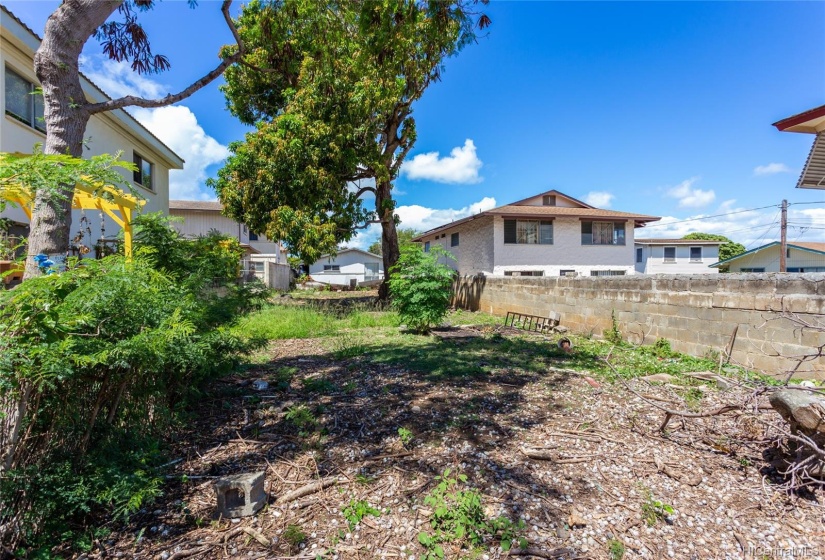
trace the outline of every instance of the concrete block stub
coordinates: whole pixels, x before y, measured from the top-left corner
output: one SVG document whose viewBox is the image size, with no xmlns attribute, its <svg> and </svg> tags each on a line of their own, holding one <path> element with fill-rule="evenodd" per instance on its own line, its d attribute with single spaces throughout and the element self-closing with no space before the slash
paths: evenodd
<svg viewBox="0 0 825 560">
<path fill-rule="evenodd" d="M 215 486 L 217 501 L 217 517 L 234 518 L 250 516 L 256 513 L 265 505 L 267 498 L 264 488 L 264 471 L 245 473 L 223 477 L 216 481 Z"/>
</svg>

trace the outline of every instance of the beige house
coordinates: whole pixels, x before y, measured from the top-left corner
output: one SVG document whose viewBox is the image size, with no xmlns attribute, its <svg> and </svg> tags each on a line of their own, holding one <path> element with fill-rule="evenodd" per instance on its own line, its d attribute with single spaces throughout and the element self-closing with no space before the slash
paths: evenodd
<svg viewBox="0 0 825 560">
<path fill-rule="evenodd" d="M 756 248 L 726 260 L 717 262 L 709 266 L 716 268 L 720 267 L 726 268 L 731 272 L 750 272 L 754 273 L 779 272 L 779 266 L 781 246 L 780 242 L 776 241 Z M 787 244 L 786 262 L 787 273 L 825 272 L 825 243 L 817 242 L 795 242 Z"/>
<path fill-rule="evenodd" d="M 642 239 L 636 238 L 635 243 L 635 271 L 640 274 L 717 274 L 719 270 L 709 266 L 719 260 L 719 247 L 726 242 L 720 241 L 652 238 Z"/>
<path fill-rule="evenodd" d="M 218 201 L 169 200 L 169 215 L 183 219 L 173 225 L 185 236 L 190 237 L 202 236 L 214 230 L 237 239 L 246 250 L 247 254 L 244 260 L 244 269 L 247 275 L 253 275 L 262 279 L 268 276 L 268 264 L 286 264 L 286 256 L 280 244 L 267 239 L 264 235 L 254 233 L 243 223 L 238 222 L 222 214 L 223 206 Z"/>
<path fill-rule="evenodd" d="M 33 93 L 39 85 L 33 69 L 33 57 L 41 41 L 40 37 L 4 7 L 0 5 L 0 88 L 4 94 L 0 98 L 2 125 L 0 129 L 0 151 L 9 152 L 31 153 L 35 144 L 45 142 L 42 96 Z M 124 110 L 115 110 L 94 115 L 90 118 L 85 134 L 87 140 L 85 152 L 88 156 L 122 152 L 122 159 L 135 163 L 139 169 L 135 173 L 123 171 L 124 176 L 135 189 L 135 193 L 146 200 L 143 212 L 168 211 L 169 201 L 169 170 L 182 169 L 185 161 Z M 71 236 L 80 238 L 79 244 L 92 248 L 101 237 L 112 239 L 116 237 L 120 229 L 111 219 L 96 212 L 75 210 L 72 214 Z M 101 102 L 110 98 L 85 76 L 81 76 L 81 85 L 90 102 Z M 0 216 L 19 223 L 28 224 L 28 218 L 20 208 L 7 208 Z"/>
<path fill-rule="evenodd" d="M 457 270 L 461 275 L 482 273 L 497 276 L 548 276 L 571 275 L 605 276 L 634 274 L 634 229 L 661 218 L 646 215 L 596 208 L 556 190 L 552 190 L 468 217 L 425 232 L 413 240 L 423 243 L 425 252 L 438 245 L 454 256 L 456 260 L 446 259 L 445 263 Z"/>
</svg>

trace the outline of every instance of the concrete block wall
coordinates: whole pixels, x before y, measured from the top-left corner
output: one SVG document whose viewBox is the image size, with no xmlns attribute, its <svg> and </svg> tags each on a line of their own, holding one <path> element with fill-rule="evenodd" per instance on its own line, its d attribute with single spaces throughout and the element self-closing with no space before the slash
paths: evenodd
<svg viewBox="0 0 825 560">
<path fill-rule="evenodd" d="M 650 344 L 660 337 L 669 340 L 673 349 L 690 355 L 704 356 L 711 352 L 724 352 L 736 327 L 737 331 L 731 357 L 733 362 L 773 375 L 782 376 L 794 370 L 797 378 L 825 379 L 825 358 L 816 356 L 820 347 L 825 347 L 825 333 L 803 325 L 818 326 L 825 331 L 825 274 L 754 274 L 674 275 L 607 277 L 510 277 L 466 276 L 456 279 L 453 299 L 457 306 L 503 316 L 509 311 L 545 316 L 554 311 L 561 314 L 561 324 L 578 333 L 600 336 L 611 327 L 613 313 L 625 339 L 634 343 Z M 797 321 L 787 318 L 786 312 L 793 313 Z"/>
</svg>

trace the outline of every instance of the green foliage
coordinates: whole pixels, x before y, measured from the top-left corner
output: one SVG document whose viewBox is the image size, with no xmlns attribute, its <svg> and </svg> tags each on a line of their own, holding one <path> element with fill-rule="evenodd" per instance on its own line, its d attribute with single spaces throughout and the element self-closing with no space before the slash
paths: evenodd
<svg viewBox="0 0 825 560">
<path fill-rule="evenodd" d="M 642 511 L 642 517 L 648 526 L 654 526 L 659 520 L 664 520 L 675 512 L 673 507 L 659 500 L 655 500 L 649 489 L 640 487 L 643 494 Z"/>
<path fill-rule="evenodd" d="M 307 536 L 300 526 L 295 524 L 288 524 L 282 535 L 284 539 L 292 548 L 296 548 L 307 539 Z"/>
<path fill-rule="evenodd" d="M 285 419 L 291 422 L 299 431 L 300 435 L 305 436 L 313 431 L 317 423 L 317 419 L 311 410 L 303 404 L 299 405 L 294 405 L 289 408 L 285 415 Z"/>
<path fill-rule="evenodd" d="M 169 275 L 178 282 L 192 284 L 191 288 L 199 288 L 206 284 L 233 284 L 240 274 L 240 261 L 244 253 L 237 239 L 220 233 L 214 230 L 205 235 L 192 239 L 185 239 L 173 225 L 176 219 L 158 212 L 138 215 L 133 222 L 135 229 L 135 246 L 137 254 L 151 261 L 157 269 Z"/>
<path fill-rule="evenodd" d="M 67 198 L 67 193 L 62 191 L 59 185 L 81 185 L 92 189 L 104 199 L 112 196 L 102 189 L 104 185 L 112 185 L 134 195 L 131 185 L 117 169 L 133 171 L 133 164 L 119 160 L 120 152 L 114 155 L 106 154 L 94 156 L 85 159 L 72 157 L 67 155 L 44 155 L 39 144 L 35 146 L 32 154 L 16 154 L 0 152 L 0 212 L 6 207 L 8 197 L 14 197 L 23 187 L 33 195 L 40 191 L 46 191 L 53 202 Z"/>
<path fill-rule="evenodd" d="M 438 247 L 427 253 L 416 247 L 408 247 L 402 253 L 392 272 L 389 283 L 393 306 L 397 311 L 401 321 L 414 331 L 425 332 L 433 326 L 438 325 L 445 316 L 451 299 L 451 288 L 454 277 L 454 270 L 438 262 L 439 257 L 453 257 Z"/>
<path fill-rule="evenodd" d="M 608 541 L 608 551 L 611 560 L 622 560 L 626 551 L 625 545 L 619 540 L 614 538 Z"/>
<path fill-rule="evenodd" d="M 733 241 L 723 235 L 695 232 L 685 236 L 681 239 L 698 240 L 725 241 L 725 243 L 719 246 L 719 261 L 726 260 L 745 252 L 746 248 L 741 244 Z"/>
<path fill-rule="evenodd" d="M 271 340 L 295 338 L 307 338 L 340 336 L 348 329 L 379 327 L 398 327 L 399 319 L 396 313 L 362 311 L 356 310 L 343 313 L 334 313 L 307 306 L 292 306 L 270 305 L 252 314 L 238 326 L 237 330 L 250 336 Z M 361 343 L 360 340 L 349 334 L 348 344 L 334 343 L 333 351 L 342 350 Z"/>
<path fill-rule="evenodd" d="M 149 467 L 157 453 L 156 442 L 174 421 L 189 399 L 198 396 L 201 383 L 233 369 L 239 356 L 258 345 L 230 329 L 238 315 L 258 305 L 256 294 L 229 284 L 219 293 L 211 287 L 211 275 L 226 266 L 227 254 L 221 243 L 201 244 L 167 237 L 154 244 L 169 255 L 186 254 L 192 244 L 198 248 L 188 264 L 149 258 L 146 242 L 139 242 L 133 260 L 114 255 L 98 261 L 86 258 L 81 266 L 56 274 L 32 278 L 11 291 L 0 292 L 0 403 L 16 403 L 24 410 L 19 433 L 27 433 L 27 438 L 12 440 L 0 459 L 9 463 L 4 478 L 15 483 L 0 485 L 0 524 L 21 522 L 27 547 L 62 541 L 82 545 L 84 523 L 106 512 L 125 517 L 157 494 L 159 480 Z M 53 494 L 28 489 L 40 489 L 56 488 Z"/>
<path fill-rule="evenodd" d="M 413 238 L 420 234 L 419 232 L 411 228 L 397 228 L 397 234 L 399 249 L 403 249 L 408 246 L 415 247 L 420 247 L 420 244 L 412 242 Z M 378 255 L 382 255 L 382 241 L 379 239 L 369 246 L 368 252 Z"/>
<path fill-rule="evenodd" d="M 404 427 L 399 427 L 397 433 L 398 431 L 399 438 L 403 446 L 407 446 L 413 439 L 413 433 L 408 429 Z"/>
<path fill-rule="evenodd" d="M 342 512 L 345 519 L 347 520 L 350 530 L 353 530 L 355 527 L 365 516 L 370 515 L 376 517 L 380 517 L 381 511 L 369 505 L 369 503 L 364 500 L 357 500 L 352 499 L 348 505 L 342 508 Z"/>
<path fill-rule="evenodd" d="M 623 343 L 623 340 L 621 332 L 618 326 L 618 322 L 615 314 L 615 310 L 611 310 L 611 328 L 604 333 L 605 340 L 613 344 L 620 345 Z"/>
<path fill-rule="evenodd" d="M 301 381 L 305 389 L 310 392 L 325 393 L 331 392 L 335 389 L 335 385 L 326 377 L 320 377 L 316 378 L 306 378 Z"/>
<path fill-rule="evenodd" d="M 657 357 L 662 358 L 671 358 L 677 355 L 672 349 L 670 343 L 667 339 L 663 338 L 658 338 L 655 342 L 652 347 L 652 351 Z"/>
<path fill-rule="evenodd" d="M 348 333 L 344 333 L 332 339 L 332 347 L 333 355 L 337 360 L 341 360 L 353 358 L 362 355 L 366 348 L 364 344 L 359 338 Z"/>
<path fill-rule="evenodd" d="M 430 520 L 432 533 L 422 532 L 418 535 L 419 542 L 426 550 L 420 560 L 434 560 L 444 558 L 443 543 L 456 543 L 463 547 L 478 548 L 488 539 L 497 540 L 503 550 L 508 551 L 516 543 L 521 548 L 526 548 L 527 542 L 522 535 L 525 525 L 523 519 L 516 522 L 502 516 L 488 520 L 484 512 L 479 491 L 471 489 L 459 489 L 467 480 L 466 475 L 451 476 L 451 469 L 446 469 L 443 475 L 436 477 L 437 485 L 424 499 L 424 504 L 433 510 Z"/>
<path fill-rule="evenodd" d="M 223 87 L 229 110 L 247 124 L 258 127 L 241 142 L 230 145 L 231 156 L 213 184 L 230 215 L 273 238 L 284 239 L 290 253 L 298 255 L 306 262 L 314 262 L 323 253 L 334 251 L 336 244 L 351 237 L 356 227 L 377 216 L 386 230 L 395 227 L 390 188 L 417 136 L 411 108 L 432 82 L 439 80 L 445 60 L 475 39 L 473 3 L 465 0 L 419 2 L 415 0 L 319 3 L 303 0 L 276 2 L 253 1 L 244 6 L 237 25 L 251 65 L 234 65 L 226 71 L 227 85 Z M 369 190 L 377 194 L 375 214 L 362 207 L 360 196 Z M 349 185 L 362 179 L 374 179 L 379 188 L 353 191 Z M 479 26 L 489 25 L 489 18 L 479 17 Z"/>
</svg>

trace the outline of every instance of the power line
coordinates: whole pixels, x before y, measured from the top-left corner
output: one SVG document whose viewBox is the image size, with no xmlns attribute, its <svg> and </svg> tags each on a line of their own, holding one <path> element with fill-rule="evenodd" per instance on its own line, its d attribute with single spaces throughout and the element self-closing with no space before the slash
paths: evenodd
<svg viewBox="0 0 825 560">
<path fill-rule="evenodd" d="M 825 201 L 815 201 L 813 202 L 800 202 L 788 203 L 790 207 L 790 205 L 799 205 L 818 204 L 825 204 Z"/>
<path fill-rule="evenodd" d="M 644 226 L 647 228 L 669 226 L 682 223 L 697 221 L 745 213 L 763 209 L 779 207 L 780 206 L 777 204 L 761 207 L 742 210 L 720 214 L 700 217 L 671 222 L 666 222 L 651 224 Z"/>
</svg>

